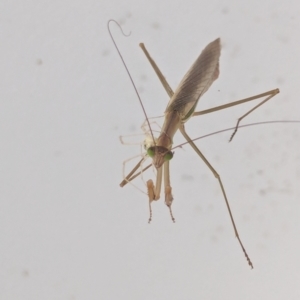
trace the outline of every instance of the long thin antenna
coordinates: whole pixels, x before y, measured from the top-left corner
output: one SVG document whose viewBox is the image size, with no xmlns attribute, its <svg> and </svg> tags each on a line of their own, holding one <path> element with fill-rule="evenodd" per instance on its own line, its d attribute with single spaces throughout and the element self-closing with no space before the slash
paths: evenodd
<svg viewBox="0 0 300 300">
<path fill-rule="evenodd" d="M 253 126 L 269 124 L 284 123 L 300 123 L 300 120 L 275 120 L 273 121 L 265 121 L 252 123 L 241 125 L 238 128 L 252 127 Z M 232 128 L 228 128 L 220 130 L 204 135 L 197 138 L 191 139 L 193 142 L 207 137 L 221 133 L 235 129 L 237 127 L 230 127 Z M 185 145 L 189 144 L 189 142 L 184 142 L 184 143 L 177 145 L 170 150 L 173 150 L 179 148 Z"/>
<path fill-rule="evenodd" d="M 152 166 L 152 163 L 145 167 L 139 172 L 135 174 L 134 174 L 140 166 L 141 162 L 145 159 L 143 158 L 142 158 L 135 167 L 126 177 L 121 183 L 120 186 L 123 187 L 130 181 L 131 181 L 137 177 L 143 172 L 145 171 Z M 265 121 L 253 123 L 246 124 L 239 126 L 239 129 L 258 125 L 274 124 L 279 123 L 300 123 L 300 120 L 273 120 L 271 121 Z M 229 128 L 228 128 L 213 132 L 190 140 L 194 142 L 201 139 L 221 133 L 228 131 L 232 131 L 236 127 L 231 127 Z M 177 145 L 170 150 L 173 150 L 177 148 L 180 148 L 185 145 L 190 144 L 187 142 Z"/>
<path fill-rule="evenodd" d="M 145 117 L 147 121 L 151 134 L 152 140 L 153 138 L 153 142 L 155 145 L 155 141 L 154 137 L 150 124 L 148 117 L 141 99 L 131 75 L 128 68 L 126 64 L 112 35 L 110 28 L 110 23 L 113 22 L 119 27 L 123 35 L 126 37 L 130 36 L 131 32 L 128 33 L 130 34 L 125 34 L 121 26 L 118 22 L 113 19 L 110 19 L 107 24 L 109 34 L 120 57 L 128 75 L 133 86 L 143 111 Z"/>
</svg>

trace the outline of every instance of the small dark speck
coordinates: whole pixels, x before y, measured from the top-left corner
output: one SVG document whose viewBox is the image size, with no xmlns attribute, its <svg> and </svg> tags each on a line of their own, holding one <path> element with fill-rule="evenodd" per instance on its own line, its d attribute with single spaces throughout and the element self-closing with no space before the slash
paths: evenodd
<svg viewBox="0 0 300 300">
<path fill-rule="evenodd" d="M 144 92 L 145 91 L 144 87 L 138 87 L 138 91 L 140 94 Z"/>
<path fill-rule="evenodd" d="M 265 250 L 266 248 L 266 246 L 264 244 L 260 243 L 258 243 L 257 246 L 257 248 L 261 250 Z"/>
<path fill-rule="evenodd" d="M 257 216 L 257 220 L 260 222 L 264 222 L 265 218 L 264 216 L 260 214 L 260 215 Z"/>
<path fill-rule="evenodd" d="M 270 237 L 270 233 L 266 231 L 264 233 L 263 231 L 263 235 L 262 233 L 264 239 L 268 239 Z"/>
<path fill-rule="evenodd" d="M 261 196 L 265 196 L 267 192 L 265 189 L 261 189 L 259 192 Z"/>
<path fill-rule="evenodd" d="M 213 162 L 220 163 L 221 161 L 221 157 L 217 155 L 215 156 L 214 156 L 213 160 L 215 161 Z"/>
<path fill-rule="evenodd" d="M 213 204 L 209 204 L 207 208 L 209 209 L 206 209 L 210 212 L 214 210 L 214 208 Z"/>
<path fill-rule="evenodd" d="M 286 44 L 289 42 L 289 37 L 287 36 L 279 35 L 281 36 L 277 36 L 277 38 L 281 43 Z"/>
<path fill-rule="evenodd" d="M 36 62 L 37 65 L 42 65 L 43 63 L 44 62 L 40 59 L 37 59 Z"/>
<path fill-rule="evenodd" d="M 132 124 L 131 124 L 128 129 L 130 133 L 131 132 L 135 132 L 136 130 L 136 125 Z"/>
<path fill-rule="evenodd" d="M 280 85 L 284 84 L 285 80 L 281 77 L 279 77 L 279 79 L 278 77 L 276 81 L 278 85 Z"/>
<path fill-rule="evenodd" d="M 197 213 L 201 213 L 202 211 L 202 207 L 200 205 L 196 205 L 194 208 Z"/>
<path fill-rule="evenodd" d="M 263 175 L 264 173 L 264 171 L 262 170 L 257 170 L 257 174 L 259 175 Z"/>
<path fill-rule="evenodd" d="M 221 13 L 224 14 L 228 14 L 229 12 L 229 11 L 228 7 L 224 7 L 221 9 Z"/>
<path fill-rule="evenodd" d="M 147 76 L 143 74 L 140 76 L 141 81 L 142 80 L 143 81 L 147 81 Z"/>
<path fill-rule="evenodd" d="M 231 59 L 234 59 L 238 57 L 241 51 L 240 47 L 239 46 L 235 46 L 231 51 L 230 56 Z"/>
<path fill-rule="evenodd" d="M 22 275 L 24 278 L 28 278 L 29 276 L 29 271 L 25 269 L 22 271 Z"/>
<path fill-rule="evenodd" d="M 183 174 L 181 177 L 182 180 L 187 181 L 193 181 L 194 179 L 194 177 L 190 175 L 186 174 Z"/>
<path fill-rule="evenodd" d="M 218 238 L 214 235 L 213 234 L 210 238 L 211 242 L 213 243 L 217 243 L 218 242 Z"/>
<path fill-rule="evenodd" d="M 282 223 L 282 229 L 284 232 L 288 232 L 289 231 L 289 227 L 288 223 L 284 223 L 283 225 Z"/>
<path fill-rule="evenodd" d="M 255 84 L 259 82 L 259 78 L 255 76 L 256 77 L 252 77 L 251 81 L 254 85 Z"/>
<path fill-rule="evenodd" d="M 221 225 L 218 225 L 216 228 L 216 232 L 220 234 L 223 233 L 224 229 L 225 228 Z"/>
<path fill-rule="evenodd" d="M 160 29 L 161 26 L 160 25 L 158 22 L 154 22 L 153 24 L 152 22 L 152 28 L 156 29 Z"/>
<path fill-rule="evenodd" d="M 248 180 L 249 179 L 253 179 L 255 177 L 254 174 L 250 173 L 247 175 Z"/>
<path fill-rule="evenodd" d="M 62 151 L 58 150 L 54 151 L 54 156 L 56 157 L 60 157 L 62 155 Z"/>
<path fill-rule="evenodd" d="M 121 25 L 123 25 L 127 22 L 126 21 L 125 19 L 121 19 L 117 22 Z"/>
<path fill-rule="evenodd" d="M 102 52 L 102 56 L 106 56 L 110 53 L 109 50 L 105 49 L 107 50 L 103 50 Z"/>
<path fill-rule="evenodd" d="M 277 201 L 273 200 L 270 204 L 271 207 L 276 208 L 278 204 Z"/>
<path fill-rule="evenodd" d="M 260 23 L 261 23 L 262 19 L 263 18 L 256 16 L 256 18 L 255 16 L 253 20 L 255 21 L 253 22 Z"/>
<path fill-rule="evenodd" d="M 248 215 L 243 215 L 243 221 L 246 222 L 250 221 L 250 216 Z"/>
</svg>

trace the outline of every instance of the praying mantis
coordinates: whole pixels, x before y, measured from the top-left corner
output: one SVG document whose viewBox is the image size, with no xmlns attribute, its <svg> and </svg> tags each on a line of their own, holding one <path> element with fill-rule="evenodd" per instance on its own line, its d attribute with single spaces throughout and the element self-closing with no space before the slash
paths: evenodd
<svg viewBox="0 0 300 300">
<path fill-rule="evenodd" d="M 241 240 L 231 211 L 229 203 L 221 177 L 216 170 L 206 158 L 186 132 L 184 124 L 192 117 L 202 115 L 234 106 L 257 99 L 263 98 L 263 100 L 239 118 L 230 139 L 231 142 L 237 132 L 240 122 L 251 113 L 266 102 L 279 93 L 279 89 L 274 89 L 264 93 L 209 109 L 197 112 L 195 111 L 199 100 L 212 84 L 219 76 L 219 60 L 221 52 L 221 44 L 220 37 L 207 45 L 185 75 L 174 93 L 159 68 L 149 54 L 144 44 L 139 44 L 161 82 L 170 99 L 164 114 L 165 119 L 158 138 L 154 138 L 148 118 L 140 99 L 138 93 L 137 94 L 150 129 L 151 141 L 147 143 L 146 152 L 146 157 L 152 158 L 152 165 L 156 168 L 157 173 L 155 186 L 152 180 L 147 180 L 147 188 L 149 200 L 150 216 L 149 223 L 152 217 L 151 202 L 159 200 L 163 181 L 164 181 L 165 203 L 169 208 L 171 217 L 174 223 L 175 220 L 172 213 L 171 207 L 173 200 L 172 189 L 170 179 L 170 161 L 173 157 L 172 147 L 174 135 L 179 131 L 194 150 L 210 170 L 217 180 L 227 207 L 235 235 L 240 245 L 250 267 L 253 268 L 252 262 Z M 142 158 L 129 174 L 128 174 L 120 184 L 121 188 L 145 171 L 150 165 L 139 171 L 145 158 Z M 122 60 L 135 89 L 137 91 L 127 68 L 110 31 L 109 24 L 114 21 L 120 28 L 123 34 L 121 26 L 114 20 L 108 21 L 108 29 L 114 44 Z"/>
</svg>

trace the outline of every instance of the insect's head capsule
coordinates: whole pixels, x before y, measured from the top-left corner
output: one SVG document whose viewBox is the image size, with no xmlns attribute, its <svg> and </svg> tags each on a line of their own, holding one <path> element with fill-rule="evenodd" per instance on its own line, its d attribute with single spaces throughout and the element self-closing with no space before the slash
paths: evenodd
<svg viewBox="0 0 300 300">
<path fill-rule="evenodd" d="M 157 154 L 162 158 L 163 158 L 164 161 L 168 161 L 172 159 L 173 157 L 173 152 L 169 151 L 164 152 L 166 151 L 164 150 L 168 150 L 162 147 L 152 146 L 147 149 L 147 155 L 152 158 L 154 158 L 156 153 Z"/>
</svg>

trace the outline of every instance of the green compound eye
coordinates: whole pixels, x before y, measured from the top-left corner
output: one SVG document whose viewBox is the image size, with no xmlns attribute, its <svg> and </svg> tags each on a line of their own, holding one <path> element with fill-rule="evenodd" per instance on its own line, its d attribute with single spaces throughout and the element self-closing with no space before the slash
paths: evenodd
<svg viewBox="0 0 300 300">
<path fill-rule="evenodd" d="M 164 155 L 164 160 L 167 161 L 171 160 L 173 157 L 173 153 L 170 151 L 168 152 Z"/>
<path fill-rule="evenodd" d="M 151 147 L 147 149 L 147 153 L 149 157 L 154 157 L 155 153 L 155 151 L 154 147 Z"/>
</svg>

